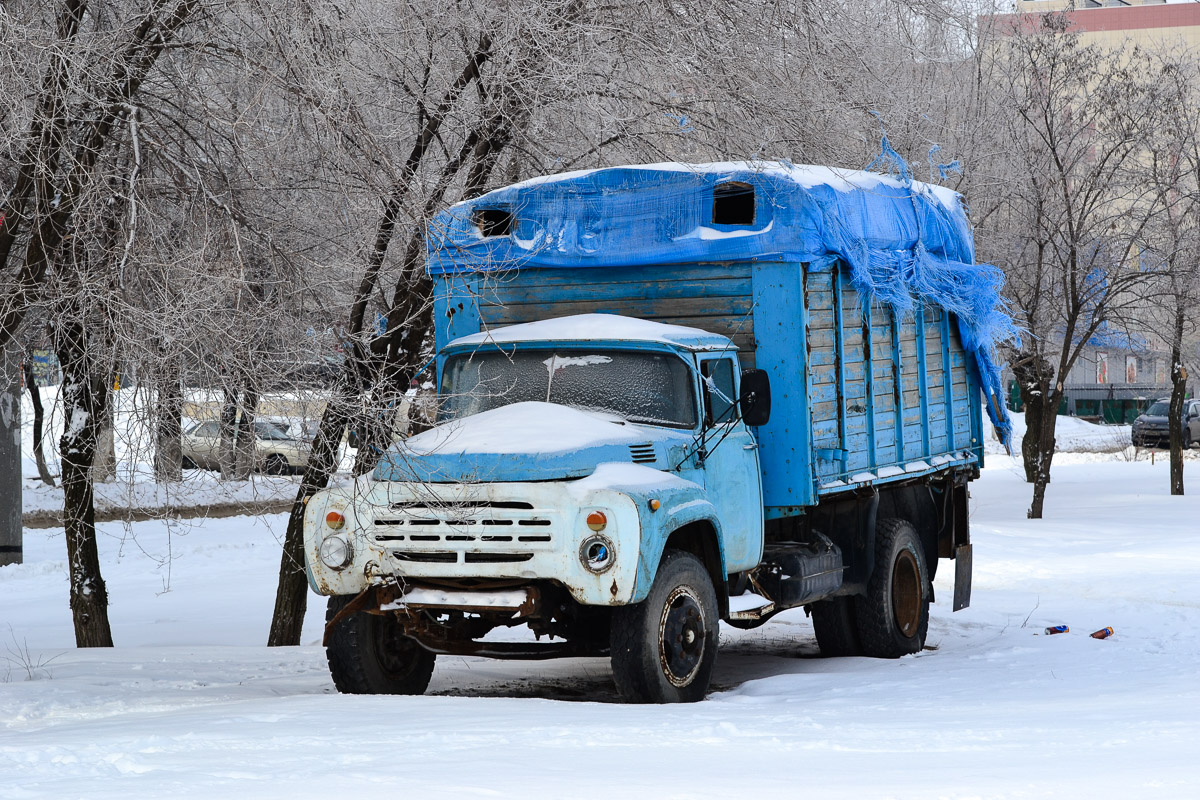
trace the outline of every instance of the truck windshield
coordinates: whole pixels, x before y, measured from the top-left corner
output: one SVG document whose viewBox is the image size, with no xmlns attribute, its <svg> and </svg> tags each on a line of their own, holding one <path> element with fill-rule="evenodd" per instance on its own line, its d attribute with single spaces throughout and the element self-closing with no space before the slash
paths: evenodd
<svg viewBox="0 0 1200 800">
<path fill-rule="evenodd" d="M 694 427 L 697 418 L 690 370 L 681 358 L 664 353 L 611 350 L 528 350 L 509 352 L 490 351 L 451 356 L 443 369 L 440 420 L 464 417 L 517 402 L 542 401 L 617 415 L 631 421 L 673 427 Z"/>
</svg>

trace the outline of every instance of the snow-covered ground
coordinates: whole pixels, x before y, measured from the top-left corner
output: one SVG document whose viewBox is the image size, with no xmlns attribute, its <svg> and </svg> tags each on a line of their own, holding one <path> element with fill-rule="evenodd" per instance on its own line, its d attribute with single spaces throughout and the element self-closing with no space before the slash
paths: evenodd
<svg viewBox="0 0 1200 800">
<path fill-rule="evenodd" d="M 638 707 L 615 704 L 608 664 L 600 659 L 513 663 L 454 657 L 440 659 L 429 695 L 421 697 L 356 697 L 335 694 L 319 647 L 323 605 L 312 597 L 301 648 L 265 648 L 284 517 L 218 519 L 199 524 L 154 522 L 101 525 L 101 554 L 117 648 L 74 650 L 61 530 L 26 530 L 25 564 L 0 568 L 0 798 L 531 797 L 979 797 L 1196 798 L 1200 790 L 1200 469 L 1189 459 L 1186 474 L 1194 495 L 1169 497 L 1166 460 L 1129 462 L 1115 456 L 1065 454 L 1056 459 L 1044 521 L 1024 519 L 1030 493 L 1014 460 L 994 455 L 971 492 L 976 584 L 971 609 L 950 614 L 953 569 L 942 561 L 927 651 L 896 661 L 819 658 L 808 619 L 795 610 L 750 633 L 725 629 L 713 694 L 691 706 Z M 1116 636 L 1097 641 L 1086 634 L 1111 625 Z M 1043 627 L 1069 624 L 1067 635 L 1045 636 Z"/>
<path fill-rule="evenodd" d="M 294 477 L 254 474 L 246 481 L 222 481 L 216 473 L 203 470 L 185 470 L 183 481 L 175 484 L 156 484 L 153 479 L 153 433 L 150 423 L 151 397 L 144 387 L 132 386 L 115 392 L 114 445 L 117 466 L 115 479 L 95 484 L 95 503 L 98 512 L 110 512 L 125 509 L 152 510 L 220 506 L 224 507 L 290 501 L 296 496 L 298 479 Z M 23 511 L 27 513 L 62 512 L 63 500 L 61 485 L 48 486 L 39 479 L 33 454 L 33 406 L 28 391 L 22 394 L 22 443 Z M 62 429 L 62 404 L 59 397 L 60 385 L 40 387 L 39 393 L 44 410 L 43 448 L 49 471 L 58 485 L 59 468 L 57 448 Z M 281 406 L 311 418 L 320 404 L 313 395 L 292 395 L 263 399 L 267 413 L 280 413 Z M 203 412 L 205 404 L 217 404 L 219 400 L 213 393 L 202 390 L 189 390 L 184 410 L 194 413 Z M 349 468 L 355 451 L 348 449 L 343 458 L 343 466 Z M 185 429 L 192 420 L 185 419 Z"/>
<path fill-rule="evenodd" d="M 1134 449 L 1131 444 L 1131 425 L 1104 425 L 1092 423 L 1075 417 L 1059 416 L 1056 425 L 1055 444 L 1057 453 L 1076 452 L 1114 453 L 1128 450 L 1128 457 L 1132 459 Z M 1021 440 L 1026 430 L 1024 413 L 1010 414 L 1013 424 L 1013 451 L 1018 453 Z M 987 443 L 988 452 L 1002 453 L 1005 449 L 994 436 Z M 992 429 L 986 413 L 982 416 L 987 426 Z"/>
</svg>

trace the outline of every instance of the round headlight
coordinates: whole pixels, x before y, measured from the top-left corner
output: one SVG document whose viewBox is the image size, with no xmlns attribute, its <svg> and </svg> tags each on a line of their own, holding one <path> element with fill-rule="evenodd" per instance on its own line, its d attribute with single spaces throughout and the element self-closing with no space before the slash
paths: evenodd
<svg viewBox="0 0 1200 800">
<path fill-rule="evenodd" d="M 580 559 L 586 569 L 595 574 L 600 574 L 611 568 L 615 562 L 615 548 L 611 541 L 603 535 L 595 534 L 586 538 L 581 544 L 579 552 Z"/>
<path fill-rule="evenodd" d="M 349 565 L 353 557 L 353 551 L 349 541 L 342 535 L 329 535 L 321 543 L 319 549 L 319 557 L 323 564 L 332 569 L 339 570 Z"/>
</svg>

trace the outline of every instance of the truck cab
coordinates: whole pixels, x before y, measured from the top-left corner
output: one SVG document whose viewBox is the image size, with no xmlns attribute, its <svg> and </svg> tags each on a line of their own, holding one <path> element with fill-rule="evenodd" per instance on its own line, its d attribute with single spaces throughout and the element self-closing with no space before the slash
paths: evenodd
<svg viewBox="0 0 1200 800">
<path fill-rule="evenodd" d="M 753 372 L 744 380 L 730 339 L 697 329 L 611 315 L 593 314 L 524 324 L 464 337 L 450 343 L 439 355 L 439 425 L 394 446 L 381 460 L 367 486 L 318 493 L 305 511 L 310 583 L 321 594 L 351 598 L 369 592 L 411 612 L 410 631 L 431 652 L 483 652 L 500 646 L 475 643 L 488 627 L 523 623 L 562 641 L 544 651 L 603 654 L 610 643 L 603 615 L 587 611 L 644 603 L 667 550 L 687 553 L 703 568 L 713 608 L 695 603 L 693 636 L 715 630 L 718 616 L 727 610 L 727 577 L 750 571 L 761 562 L 764 544 L 758 444 L 747 422 L 764 422 L 770 391 Z M 541 647 L 527 646 L 526 656 L 541 654 Z"/>
</svg>

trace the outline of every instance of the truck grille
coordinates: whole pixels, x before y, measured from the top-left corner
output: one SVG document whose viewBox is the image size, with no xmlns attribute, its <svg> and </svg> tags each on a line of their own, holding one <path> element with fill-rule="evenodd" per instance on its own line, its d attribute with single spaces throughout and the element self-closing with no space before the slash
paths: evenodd
<svg viewBox="0 0 1200 800">
<path fill-rule="evenodd" d="M 551 548 L 561 520 L 556 509 L 537 509 L 532 503 L 517 501 L 468 500 L 460 502 L 398 502 L 376 509 L 372 539 L 390 549 L 389 554 L 398 561 L 425 564 L 498 564 L 519 563 L 532 559 L 537 551 Z"/>
</svg>

